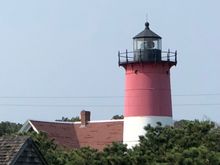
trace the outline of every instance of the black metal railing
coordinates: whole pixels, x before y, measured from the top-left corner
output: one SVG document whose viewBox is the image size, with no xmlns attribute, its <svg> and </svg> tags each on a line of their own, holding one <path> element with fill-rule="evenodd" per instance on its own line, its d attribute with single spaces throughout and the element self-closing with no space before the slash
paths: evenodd
<svg viewBox="0 0 220 165">
<path fill-rule="evenodd" d="M 156 62 L 154 63 L 161 62 L 169 62 L 175 65 L 177 64 L 177 51 L 173 52 L 168 49 L 168 51 L 161 51 L 161 53 L 159 58 L 158 60 L 157 54 L 155 54 L 154 58 L 149 59 L 151 60 L 147 60 L 143 57 L 148 55 L 146 53 L 146 52 L 142 50 L 134 51 L 130 51 L 120 52 L 119 50 L 118 55 L 118 64 L 121 65 L 128 64 L 128 63 L 145 62 Z M 139 58 L 135 58 L 135 54 L 136 56 L 138 53 Z"/>
</svg>

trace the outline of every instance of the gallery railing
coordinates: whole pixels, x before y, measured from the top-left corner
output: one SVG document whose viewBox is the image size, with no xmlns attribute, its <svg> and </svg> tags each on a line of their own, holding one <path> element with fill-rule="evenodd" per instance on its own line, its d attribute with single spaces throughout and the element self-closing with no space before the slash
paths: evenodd
<svg viewBox="0 0 220 165">
<path fill-rule="evenodd" d="M 161 51 L 158 55 L 156 52 L 154 57 L 151 52 L 150 56 L 152 57 L 148 58 L 145 57 L 149 55 L 145 52 L 147 51 L 140 50 L 136 51 L 130 51 L 120 52 L 119 50 L 118 55 L 118 63 L 119 65 L 123 65 L 131 63 L 142 62 L 156 62 L 154 63 L 161 62 L 169 62 L 175 65 L 177 64 L 177 51 L 173 52 L 168 49 L 168 51 Z M 159 58 L 158 57 L 159 54 Z"/>
</svg>

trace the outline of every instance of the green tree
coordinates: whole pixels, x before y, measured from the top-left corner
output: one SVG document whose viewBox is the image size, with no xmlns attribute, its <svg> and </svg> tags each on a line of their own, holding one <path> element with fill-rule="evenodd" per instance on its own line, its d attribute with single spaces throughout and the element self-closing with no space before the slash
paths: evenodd
<svg viewBox="0 0 220 165">
<path fill-rule="evenodd" d="M 30 133 L 25 133 L 22 135 L 27 135 L 31 137 L 44 156 L 48 163 L 49 164 L 60 164 L 60 165 L 65 163 L 65 161 L 66 160 L 62 159 L 64 154 L 66 154 L 61 150 L 60 150 L 56 144 L 55 144 L 53 139 L 49 139 L 46 133 L 40 132 L 41 133 L 32 132 Z"/>
<path fill-rule="evenodd" d="M 127 146 L 122 143 L 118 143 L 114 142 L 110 145 L 109 145 L 105 148 L 104 149 L 102 153 L 101 159 L 102 164 L 111 165 L 127 165 L 131 164 L 131 163 L 129 155 L 129 151 L 131 151 L 127 149 Z"/>
<path fill-rule="evenodd" d="M 134 147 L 133 151 L 131 154 L 132 161 L 136 164 L 144 163 L 145 164 L 220 164 L 220 133 L 219 128 L 214 126 L 216 125 L 212 122 L 206 121 L 201 122 L 197 121 L 185 121 L 179 125 L 178 123 L 178 127 L 162 127 L 160 123 L 156 127 L 152 127 L 149 125 L 145 127 L 146 132 L 145 136 L 140 136 L 140 142 L 139 146 Z"/>
<path fill-rule="evenodd" d="M 124 116 L 122 115 L 114 115 L 112 118 L 112 120 L 123 119 L 124 119 Z"/>
<path fill-rule="evenodd" d="M 8 134 L 8 135 L 12 134 L 17 133 L 22 126 L 22 125 L 18 123 L 19 124 L 7 121 L 5 122 L 1 122 L 0 125 L 0 136 Z"/>
<path fill-rule="evenodd" d="M 67 117 L 63 117 L 60 119 L 54 120 L 56 121 L 69 122 L 74 122 L 81 121 L 79 117 L 80 116 L 76 116 L 76 117 L 69 118 Z"/>
<path fill-rule="evenodd" d="M 92 165 L 99 164 L 101 165 L 100 160 L 101 160 L 99 156 L 100 154 L 98 151 L 98 150 L 87 147 L 82 148 L 78 149 L 68 149 L 60 147 L 56 145 L 53 139 L 49 139 L 46 133 L 43 133 L 41 132 L 38 134 L 34 132 L 32 133 L 26 133 L 23 135 L 27 135 L 31 136 L 35 143 L 38 147 L 44 156 L 47 161 L 49 165 L 56 165 L 54 164 L 61 165 L 70 165 L 74 164 L 81 165 Z"/>
<path fill-rule="evenodd" d="M 56 164 L 63 165 L 70 165 L 74 164 L 81 165 L 134 165 L 138 164 L 145 165 L 143 164 L 158 165 L 220 165 L 220 128 L 216 126 L 213 122 L 207 121 L 180 121 L 174 125 L 176 126 L 167 126 L 163 127 L 159 122 L 155 128 L 149 125 L 145 127 L 146 133 L 144 136 L 140 136 L 140 144 L 131 149 L 127 149 L 126 145 L 119 143 L 113 143 L 105 148 L 101 151 L 87 147 L 69 150 L 58 147 L 53 140 L 47 138 L 47 134 L 43 133 L 38 134 L 34 133 L 30 134 L 50 165 Z"/>
</svg>

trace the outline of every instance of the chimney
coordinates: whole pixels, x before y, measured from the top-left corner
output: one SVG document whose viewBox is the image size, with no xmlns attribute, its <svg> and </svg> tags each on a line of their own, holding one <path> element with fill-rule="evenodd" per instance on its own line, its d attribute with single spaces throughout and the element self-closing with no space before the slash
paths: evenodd
<svg viewBox="0 0 220 165">
<path fill-rule="evenodd" d="M 85 110 L 81 111 L 81 126 L 86 126 L 86 123 L 87 125 L 89 120 L 90 122 L 90 111 L 86 111 Z"/>
</svg>

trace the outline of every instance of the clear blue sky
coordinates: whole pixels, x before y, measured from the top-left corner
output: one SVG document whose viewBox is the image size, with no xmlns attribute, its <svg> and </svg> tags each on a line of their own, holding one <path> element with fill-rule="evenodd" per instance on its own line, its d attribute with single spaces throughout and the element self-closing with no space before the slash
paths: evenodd
<svg viewBox="0 0 220 165">
<path fill-rule="evenodd" d="M 93 120 L 110 119 L 114 114 L 123 114 L 124 76 L 124 69 L 117 66 L 117 50 L 132 50 L 132 37 L 144 29 L 144 25 L 147 12 L 151 28 L 163 38 L 163 49 L 178 50 L 178 66 L 172 68 L 171 74 L 173 101 L 173 116 L 175 120 L 184 119 L 209 119 L 220 122 L 220 62 L 220 24 L 219 20 L 220 12 L 220 1 L 216 0 L 209 1 L 193 0 L 182 1 L 178 0 L 155 1 L 143 0 L 130 1 L 124 0 L 83 0 L 79 1 L 65 0 L 8 0 L 0 2 L 0 121 L 11 121 L 23 123 L 26 119 L 51 120 L 59 119 L 63 116 L 69 117 L 77 116 L 82 109 L 91 110 Z"/>
</svg>

